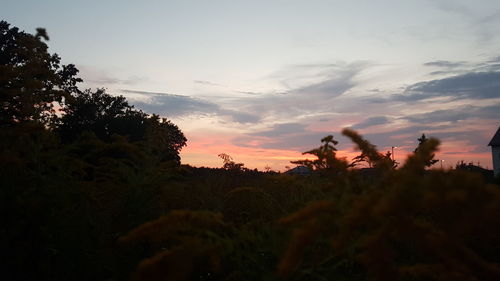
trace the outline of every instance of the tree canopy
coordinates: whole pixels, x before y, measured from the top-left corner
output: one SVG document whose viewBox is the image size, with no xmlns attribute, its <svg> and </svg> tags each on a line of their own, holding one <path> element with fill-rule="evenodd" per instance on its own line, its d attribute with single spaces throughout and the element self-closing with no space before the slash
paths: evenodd
<svg viewBox="0 0 500 281">
<path fill-rule="evenodd" d="M 417 139 L 419 143 L 418 142 L 418 146 L 415 148 L 414 152 L 417 153 L 423 149 L 425 149 L 424 148 L 430 139 L 425 136 L 423 133 L 421 137 Z M 435 154 L 433 152 L 430 156 L 429 154 L 429 158 L 425 160 L 425 165 L 426 167 L 430 167 L 439 161 L 438 159 L 434 159 Z"/>
<path fill-rule="evenodd" d="M 126 101 L 125 97 L 121 96 L 112 96 L 106 93 L 104 89 L 97 89 L 95 92 L 88 89 L 69 97 L 66 105 L 63 109 L 64 114 L 60 120 L 57 129 L 64 141 L 69 142 L 76 140 L 83 132 L 92 132 L 101 140 L 107 142 L 111 141 L 114 135 L 126 136 L 129 141 L 139 144 L 151 154 L 157 156 L 160 161 L 164 161 L 173 160 L 180 163 L 178 153 L 186 144 L 186 138 L 176 125 L 169 121 L 156 115 L 149 115 L 140 110 L 137 110 Z"/>
<path fill-rule="evenodd" d="M 346 160 L 337 158 L 336 155 L 337 148 L 335 147 L 338 143 L 331 134 L 320 140 L 323 144 L 319 147 L 303 153 L 303 154 L 309 154 L 313 155 L 318 158 L 314 160 L 305 159 L 305 160 L 290 161 L 293 164 L 303 165 L 315 170 L 320 171 L 325 171 L 329 170 L 337 172 L 345 170 L 347 168 L 348 164 Z"/>
<path fill-rule="evenodd" d="M 54 108 L 57 103 L 62 104 L 68 95 L 77 91 L 76 83 L 83 81 L 75 76 L 78 72 L 74 65 L 61 65 L 59 55 L 48 53 L 48 47 L 41 39 L 49 40 L 44 29 L 38 29 L 36 36 L 21 31 L 16 27 L 11 27 L 6 21 L 0 21 L 0 100 L 2 108 L 0 112 L 0 122 L 2 126 L 15 123 L 29 121 L 38 121 L 47 125 L 56 117 Z"/>
</svg>

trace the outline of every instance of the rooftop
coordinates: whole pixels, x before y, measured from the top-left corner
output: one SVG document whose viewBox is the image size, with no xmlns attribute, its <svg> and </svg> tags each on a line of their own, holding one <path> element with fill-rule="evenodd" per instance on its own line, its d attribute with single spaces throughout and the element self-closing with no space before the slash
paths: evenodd
<svg viewBox="0 0 500 281">
<path fill-rule="evenodd" d="M 500 146 L 500 126 L 497 131 L 489 143 L 488 146 Z"/>
<path fill-rule="evenodd" d="M 285 172 L 287 174 L 304 175 L 310 175 L 312 172 L 310 168 L 306 166 L 298 166 Z"/>
</svg>

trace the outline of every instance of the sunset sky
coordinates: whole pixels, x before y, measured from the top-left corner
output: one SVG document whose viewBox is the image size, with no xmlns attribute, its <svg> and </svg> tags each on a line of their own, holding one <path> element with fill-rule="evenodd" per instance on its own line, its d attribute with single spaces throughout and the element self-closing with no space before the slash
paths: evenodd
<svg viewBox="0 0 500 281">
<path fill-rule="evenodd" d="M 45 27 L 50 37 L 50 51 L 59 54 L 65 63 L 74 63 L 85 81 L 82 87 L 106 87 L 109 93 L 126 96 L 137 108 L 169 118 L 178 125 L 188 138 L 188 145 L 181 153 L 183 163 L 198 166 L 220 167 L 223 163 L 216 155 L 226 153 L 249 168 L 263 169 L 266 165 L 283 172 L 292 160 L 303 159 L 302 152 L 318 146 L 322 137 L 331 134 L 339 141 L 339 154 L 351 158 L 356 155 L 351 143 L 338 132 L 345 127 L 355 128 L 384 152 L 395 146 L 396 161 L 402 162 L 406 154 L 414 149 L 421 134 L 438 137 L 443 142 L 437 158 L 444 160 L 443 167 L 454 166 L 459 159 L 492 168 L 490 150 L 487 144 L 500 125 L 500 0 L 457 1 L 403 0 L 381 1 L 258 0 L 98 1 L 48 1 L 1 0 L 0 18 L 30 33 L 34 33 L 36 27 Z"/>
</svg>

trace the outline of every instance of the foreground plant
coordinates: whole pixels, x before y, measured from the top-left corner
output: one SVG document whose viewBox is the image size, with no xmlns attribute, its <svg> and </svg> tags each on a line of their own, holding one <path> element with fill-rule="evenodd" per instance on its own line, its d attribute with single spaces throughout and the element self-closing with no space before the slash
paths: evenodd
<svg viewBox="0 0 500 281">
<path fill-rule="evenodd" d="M 348 189 L 342 190 L 349 196 L 341 196 L 336 200 L 313 202 L 300 211 L 282 219 L 281 223 L 295 229 L 287 250 L 278 267 L 278 275 L 293 279 L 322 270 L 322 277 L 350 278 L 345 280 L 443 280 L 500 280 L 500 219 L 497 215 L 500 211 L 500 189 L 496 186 L 486 184 L 478 176 L 455 171 L 430 171 L 424 170 L 432 161 L 439 144 L 438 140 L 432 138 L 420 143 L 419 148 L 410 156 L 400 170 L 392 170 L 375 147 L 351 130 L 344 130 L 344 134 L 352 139 L 371 161 L 389 171 L 384 180 L 374 184 L 359 194 Z M 309 251 L 324 243 L 330 247 L 331 251 Z M 324 267 L 330 261 L 338 262 Z"/>
</svg>

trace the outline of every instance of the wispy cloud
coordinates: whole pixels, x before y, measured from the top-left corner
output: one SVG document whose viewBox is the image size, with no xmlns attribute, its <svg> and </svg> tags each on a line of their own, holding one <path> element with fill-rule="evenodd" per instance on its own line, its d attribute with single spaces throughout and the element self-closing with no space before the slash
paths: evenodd
<svg viewBox="0 0 500 281">
<path fill-rule="evenodd" d="M 193 82 L 197 84 L 200 84 L 210 86 L 222 86 L 219 84 L 208 81 L 204 80 L 194 80 Z"/>
<path fill-rule="evenodd" d="M 238 146 L 259 148 L 262 149 L 272 149 L 293 150 L 302 152 L 318 146 L 320 139 L 334 132 L 317 132 L 305 130 L 306 131 L 291 132 L 288 134 L 277 134 L 271 138 L 272 132 L 269 132 L 269 137 L 263 138 L 251 134 L 238 136 L 233 139 L 232 143 Z"/>
<path fill-rule="evenodd" d="M 496 71 L 490 71 L 486 72 L 469 72 L 447 77 L 446 78 L 430 80 L 416 83 L 406 87 L 403 92 L 391 95 L 387 97 L 376 97 L 369 100 L 376 103 L 395 102 L 412 102 L 426 100 L 436 98 L 446 98 L 450 100 L 455 100 L 472 99 L 476 100 L 489 99 L 495 99 L 500 98 L 500 72 Z"/>
<path fill-rule="evenodd" d="M 456 61 L 452 61 L 440 60 L 427 62 L 422 65 L 439 69 L 428 74 L 432 75 L 444 75 L 449 77 L 452 75 L 456 75 L 472 73 L 487 72 L 495 72 L 500 71 L 500 57 L 494 57 L 478 62 Z"/>
<path fill-rule="evenodd" d="M 457 61 L 455 62 L 443 60 L 440 60 L 436 61 L 432 61 L 424 63 L 425 66 L 432 66 L 437 67 L 452 68 L 461 67 L 467 65 L 466 62 L 462 61 Z"/>
<path fill-rule="evenodd" d="M 248 135 L 257 136 L 271 137 L 286 136 L 304 132 L 307 126 L 308 125 L 297 123 L 284 123 L 280 124 L 277 124 L 273 125 L 270 129 L 251 133 Z"/>
<path fill-rule="evenodd" d="M 254 96 L 261 95 L 262 93 L 247 91 L 239 91 L 237 92 L 243 94 L 247 95 L 251 95 Z"/>
<path fill-rule="evenodd" d="M 272 79 L 277 79 L 281 81 L 283 88 L 282 90 L 273 92 L 256 93 L 252 92 L 246 97 L 232 99 L 231 102 L 239 108 L 241 108 L 248 112 L 252 112 L 261 116 L 268 121 L 287 123 L 300 119 L 313 113 L 330 112 L 335 104 L 335 99 L 345 95 L 352 89 L 358 85 L 356 78 L 362 71 L 369 67 L 368 63 L 359 62 L 349 64 L 345 63 L 341 64 L 299 65 L 294 65 L 281 70 L 274 75 Z"/>
<path fill-rule="evenodd" d="M 346 93 L 346 91 L 352 88 L 356 84 L 353 80 L 354 76 L 359 72 L 353 69 L 354 70 L 334 74 L 326 79 L 322 81 L 298 88 L 290 91 L 292 94 L 310 96 L 308 97 L 319 99 L 331 99 Z"/>
<path fill-rule="evenodd" d="M 82 65 L 78 65 L 79 73 L 86 85 L 98 87 L 107 87 L 115 85 L 123 85 L 130 86 L 139 83 L 147 81 L 148 79 L 144 77 L 135 76 L 131 76 L 124 78 L 117 77 L 109 71 L 100 68 L 89 66 Z"/>
<path fill-rule="evenodd" d="M 463 120 L 472 119 L 500 119 L 500 103 L 496 103 L 489 106 L 477 106 L 467 105 L 452 109 L 442 110 L 438 110 L 417 114 L 408 115 L 403 117 L 402 118 L 414 123 L 434 123 L 445 122 L 456 123 Z"/>
<path fill-rule="evenodd" d="M 464 5 L 458 1 L 440 0 L 433 0 L 432 3 L 440 10 L 459 18 L 466 28 L 473 32 L 478 43 L 482 44 L 490 42 L 494 40 L 495 36 L 500 30 L 499 26 L 500 18 L 500 10 L 497 5 L 486 4 L 482 5 L 470 5 L 468 6 Z M 481 7 L 483 9 L 480 13 Z"/>
<path fill-rule="evenodd" d="M 178 117 L 202 115 L 218 115 L 222 117 L 230 117 L 231 120 L 238 123 L 254 123 L 260 121 L 260 116 L 250 113 L 223 108 L 217 104 L 201 99 L 188 96 L 170 94 L 166 93 L 156 93 L 144 91 L 132 90 L 123 89 L 122 92 L 142 95 L 144 99 L 132 99 L 132 103 L 139 108 L 151 113 L 154 113 L 171 118 L 174 117 Z"/>
<path fill-rule="evenodd" d="M 358 123 L 351 127 L 354 129 L 362 129 L 367 128 L 372 126 L 386 124 L 390 122 L 389 118 L 388 118 L 385 116 L 376 116 L 367 119 L 362 122 Z"/>
<path fill-rule="evenodd" d="M 398 96 L 404 100 L 416 100 L 447 96 L 453 99 L 463 99 L 467 98 L 480 99 L 500 98 L 500 72 L 472 72 L 442 79 L 428 81 L 417 83 L 408 87 L 405 94 Z"/>
</svg>

